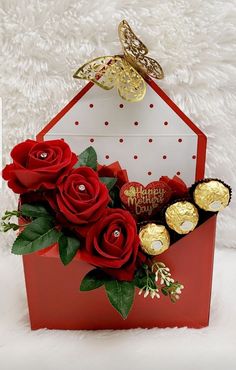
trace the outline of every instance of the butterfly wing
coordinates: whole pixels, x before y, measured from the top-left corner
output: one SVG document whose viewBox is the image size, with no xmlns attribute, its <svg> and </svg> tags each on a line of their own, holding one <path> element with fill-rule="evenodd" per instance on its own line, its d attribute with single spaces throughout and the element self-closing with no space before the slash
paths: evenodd
<svg viewBox="0 0 236 370">
<path fill-rule="evenodd" d="M 148 52 L 148 50 L 141 40 L 139 40 L 132 30 L 127 21 L 123 20 L 124 21 L 121 21 L 118 28 L 118 32 L 121 44 L 125 55 L 126 55 L 134 59 L 140 55 L 146 55 Z"/>
<path fill-rule="evenodd" d="M 163 79 L 164 77 L 164 73 L 161 66 L 160 65 L 157 61 L 147 56 L 143 56 L 138 58 L 134 62 L 140 72 L 145 74 L 156 79 Z"/>
<path fill-rule="evenodd" d="M 143 78 L 132 65 L 123 58 L 120 58 L 119 62 L 117 62 L 115 66 L 117 69 L 116 73 L 117 77 L 116 82 L 115 82 L 120 96 L 124 99 L 131 102 L 137 102 L 143 99 L 145 95 L 146 91 L 146 84 Z"/>
<path fill-rule="evenodd" d="M 158 62 L 153 59 L 146 56 L 148 50 L 146 46 L 139 40 L 125 20 L 120 23 L 118 30 L 120 39 L 124 52 L 125 57 L 135 69 L 143 75 L 147 75 L 157 79 L 161 79 L 165 76 L 162 69 Z"/>
<path fill-rule="evenodd" d="M 119 94 L 123 99 L 134 102 L 141 100 L 144 96 L 146 91 L 146 86 L 145 82 L 142 77 L 125 59 L 118 56 L 104 56 L 92 60 L 80 67 L 74 75 L 75 78 L 89 80 L 95 83 L 104 89 L 109 90 L 116 86 L 118 90 Z"/>
<path fill-rule="evenodd" d="M 115 84 L 116 77 L 114 73 L 114 66 L 117 62 L 117 58 L 113 56 L 102 56 L 104 57 L 99 57 L 92 60 L 86 63 L 81 67 L 77 70 L 73 76 L 75 78 L 89 80 L 95 83 L 104 89 L 109 90 L 113 88 Z"/>
</svg>

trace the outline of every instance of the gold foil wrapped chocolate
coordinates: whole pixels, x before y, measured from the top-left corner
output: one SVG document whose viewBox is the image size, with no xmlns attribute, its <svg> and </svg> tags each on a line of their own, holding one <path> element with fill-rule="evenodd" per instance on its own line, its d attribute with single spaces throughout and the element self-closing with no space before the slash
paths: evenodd
<svg viewBox="0 0 236 370">
<path fill-rule="evenodd" d="M 198 211 L 196 207 L 191 203 L 187 201 L 178 201 L 168 206 L 165 212 L 165 217 L 167 225 L 173 230 L 179 234 L 187 234 L 192 231 L 194 230 L 198 223 L 199 217 Z"/>
<path fill-rule="evenodd" d="M 198 207 L 206 211 L 217 212 L 222 210 L 229 204 L 230 198 L 230 188 L 220 181 L 218 180 L 208 180 L 200 183 L 195 186 L 193 193 L 194 202 L 198 205 Z"/>
<path fill-rule="evenodd" d="M 162 253 L 169 248 L 170 242 L 170 236 L 168 231 L 165 226 L 152 223 L 148 223 L 147 225 L 143 226 L 140 230 L 139 235 L 141 248 L 142 248 L 144 252 L 150 255 L 158 255 Z"/>
</svg>

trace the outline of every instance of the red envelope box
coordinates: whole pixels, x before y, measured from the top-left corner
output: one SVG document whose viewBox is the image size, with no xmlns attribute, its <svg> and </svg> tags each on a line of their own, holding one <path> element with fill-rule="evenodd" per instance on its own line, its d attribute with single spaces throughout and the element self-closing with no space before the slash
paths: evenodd
<svg viewBox="0 0 236 370">
<path fill-rule="evenodd" d="M 201 328 L 208 325 L 209 317 L 213 263 L 216 222 L 216 216 L 212 216 L 192 232 L 179 240 L 161 255 L 161 260 L 168 266 L 175 277 L 184 284 L 184 289 L 180 299 L 177 303 L 173 304 L 168 297 L 161 296 L 160 300 L 147 297 L 139 296 L 137 290 L 133 306 L 127 319 L 123 320 L 110 304 L 106 296 L 105 289 L 102 287 L 93 291 L 83 292 L 79 290 L 81 279 L 93 267 L 75 258 L 66 268 L 61 262 L 58 256 L 57 246 L 55 246 L 44 255 L 40 255 L 36 253 L 23 256 L 30 320 L 32 329 L 46 328 L 53 329 L 118 329 L 163 327 L 180 327 Z"/>
<path fill-rule="evenodd" d="M 138 181 L 145 185 L 165 175 L 172 177 L 177 174 L 189 185 L 204 177 L 206 146 L 206 137 L 196 126 L 152 80 L 147 79 L 147 93 L 140 103 L 130 103 L 123 101 L 115 90 L 105 91 L 89 82 L 37 136 L 38 141 L 62 138 L 71 146 L 72 150 L 78 154 L 91 145 L 95 148 L 100 164 L 110 164 L 118 160 L 122 168 L 127 169 L 130 181 Z M 174 277 L 185 286 L 180 300 L 174 305 L 167 297 L 163 296 L 158 300 L 139 296 L 137 292 L 133 307 L 127 319 L 123 320 L 110 304 L 103 288 L 88 292 L 80 292 L 80 283 L 85 274 L 93 267 L 75 258 L 67 267 L 63 265 L 58 256 L 57 245 L 50 249 L 43 255 L 35 254 L 23 256 L 30 317 L 32 329 L 44 328 L 57 329 L 117 329 L 186 326 L 196 328 L 200 328 L 208 325 L 209 317 L 216 217 L 212 216 L 188 235 L 183 237 L 158 258 L 170 268 Z"/>
</svg>

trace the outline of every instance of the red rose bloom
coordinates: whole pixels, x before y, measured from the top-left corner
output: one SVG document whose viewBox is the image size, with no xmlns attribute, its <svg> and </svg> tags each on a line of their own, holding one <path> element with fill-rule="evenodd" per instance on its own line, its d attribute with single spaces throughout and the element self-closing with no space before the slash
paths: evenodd
<svg viewBox="0 0 236 370">
<path fill-rule="evenodd" d="M 47 199 L 52 207 L 58 214 L 59 221 L 65 226 L 72 226 L 72 229 L 77 224 L 76 231 L 78 234 L 83 235 L 87 232 L 88 227 L 99 219 L 103 213 L 110 200 L 108 189 L 104 184 L 100 182 L 98 175 L 92 168 L 86 167 L 79 167 L 79 168 L 72 170 L 70 174 L 63 179 L 54 192 L 46 194 Z"/>
<path fill-rule="evenodd" d="M 41 189 L 51 189 L 55 188 L 57 181 L 61 175 L 68 173 L 77 161 L 75 153 L 71 152 L 69 145 L 61 140 L 54 140 L 42 142 L 39 142 L 31 140 L 27 140 L 15 146 L 11 153 L 11 156 L 14 162 L 4 167 L 2 174 L 3 178 L 8 181 L 8 186 L 16 193 L 22 194 L 29 191 Z"/>
<path fill-rule="evenodd" d="M 117 180 L 116 185 L 119 187 L 123 187 L 121 186 L 128 182 L 128 178 L 127 171 L 121 168 L 120 163 L 117 161 L 107 166 L 105 165 L 99 165 L 98 167 L 98 171 L 99 177 L 113 177 L 117 178 Z"/>
<path fill-rule="evenodd" d="M 171 179 L 167 176 L 162 176 L 160 179 L 160 181 L 164 182 L 171 188 L 172 192 L 172 199 L 175 198 L 179 198 L 184 197 L 188 195 L 188 188 L 187 186 L 182 179 L 177 176 L 175 176 Z"/>
<path fill-rule="evenodd" d="M 85 247 L 79 251 L 80 258 L 88 263 L 100 268 L 107 273 L 116 279 L 130 281 L 133 279 L 138 251 L 139 243 L 139 238 L 137 234 L 137 230 L 135 221 L 129 212 L 121 209 L 110 209 L 108 208 L 101 219 L 93 225 L 86 236 Z"/>
</svg>

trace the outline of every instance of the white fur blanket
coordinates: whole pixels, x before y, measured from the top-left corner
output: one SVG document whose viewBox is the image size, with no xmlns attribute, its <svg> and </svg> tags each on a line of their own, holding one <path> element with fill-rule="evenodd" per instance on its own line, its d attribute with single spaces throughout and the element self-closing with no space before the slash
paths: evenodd
<svg viewBox="0 0 236 370">
<path fill-rule="evenodd" d="M 124 18 L 128 20 L 135 31 L 149 47 L 150 55 L 160 61 L 167 77 L 159 84 L 179 106 L 208 135 L 207 176 L 222 178 L 235 189 L 236 137 L 235 112 L 236 72 L 235 62 L 236 58 L 236 0 L 230 0 L 71 0 L 0 0 L 1 32 L 1 96 L 3 100 L 3 163 L 8 162 L 10 149 L 18 142 L 34 136 L 76 93 L 83 82 L 74 81 L 72 76 L 77 67 L 90 58 L 102 55 L 118 53 L 120 49 L 117 33 L 117 24 Z M 216 267 L 215 272 L 211 324 L 209 328 L 197 331 L 184 329 L 117 332 L 30 332 L 28 322 L 22 272 L 20 259 L 10 255 L 9 250 L 14 235 L 1 235 L 0 264 L 0 368 L 4 370 L 17 369 L 51 369 L 144 369 L 213 369 L 236 369 L 235 344 L 236 340 L 235 329 L 236 325 L 234 287 L 236 283 L 235 265 L 236 261 L 235 250 L 224 247 L 236 247 L 236 228 L 233 216 L 236 211 L 236 203 L 233 196 L 232 205 L 220 215 L 218 221 Z M 0 193 L 0 211 L 16 208 L 16 199 L 4 185 Z"/>
</svg>

